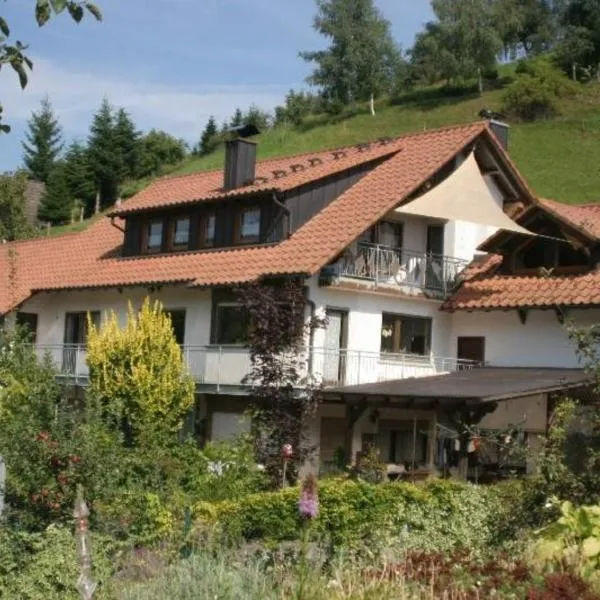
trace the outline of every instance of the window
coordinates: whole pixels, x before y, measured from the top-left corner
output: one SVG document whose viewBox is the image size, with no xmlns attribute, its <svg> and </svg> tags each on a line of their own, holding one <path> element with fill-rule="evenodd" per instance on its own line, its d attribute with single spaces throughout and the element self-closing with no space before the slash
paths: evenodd
<svg viewBox="0 0 600 600">
<path fill-rule="evenodd" d="M 183 249 L 188 247 L 190 236 L 190 217 L 181 217 L 176 219 L 173 221 L 172 240 L 172 247 L 178 249 Z"/>
<path fill-rule="evenodd" d="M 67 312 L 65 316 L 65 327 L 64 340 L 65 344 L 83 345 L 87 342 L 88 324 L 88 313 L 93 324 L 97 327 L 100 323 L 100 311 L 93 311 L 91 312 Z"/>
<path fill-rule="evenodd" d="M 184 345 L 185 337 L 185 330 L 186 310 L 165 310 L 166 314 L 170 317 L 176 342 L 181 346 Z"/>
<path fill-rule="evenodd" d="M 460 360 L 466 360 L 480 362 L 485 362 L 485 337 L 467 336 L 461 336 L 457 338 L 457 358 Z"/>
<path fill-rule="evenodd" d="M 216 231 L 216 215 L 213 211 L 213 213 L 208 213 L 202 218 L 201 225 L 201 234 L 200 247 L 211 247 L 215 245 Z"/>
<path fill-rule="evenodd" d="M 406 316 L 383 313 L 381 336 L 381 351 L 391 353 L 403 353 L 423 355 L 429 354 L 431 343 L 431 319 L 425 318 Z"/>
<path fill-rule="evenodd" d="M 255 207 L 250 208 L 245 208 L 240 211 L 238 215 L 238 219 L 236 224 L 237 228 L 236 230 L 235 241 L 239 243 L 250 243 L 259 241 L 260 231 L 260 209 Z"/>
<path fill-rule="evenodd" d="M 145 242 L 144 247 L 146 252 L 160 252 L 162 246 L 163 228 L 163 220 L 156 220 L 148 223 L 145 230 Z"/>
<path fill-rule="evenodd" d="M 401 248 L 403 244 L 403 224 L 384 221 L 379 223 L 378 234 L 378 243 L 385 246 L 396 248 Z"/>
<path fill-rule="evenodd" d="M 16 317 L 16 324 L 20 327 L 27 331 L 28 337 L 31 342 L 34 343 L 36 342 L 37 331 L 38 321 L 38 315 L 34 313 L 17 312 Z"/>
<path fill-rule="evenodd" d="M 213 337 L 216 344 L 245 344 L 248 340 L 248 315 L 246 309 L 238 303 L 220 303 L 216 305 L 214 314 L 215 322 L 214 333 Z"/>
</svg>

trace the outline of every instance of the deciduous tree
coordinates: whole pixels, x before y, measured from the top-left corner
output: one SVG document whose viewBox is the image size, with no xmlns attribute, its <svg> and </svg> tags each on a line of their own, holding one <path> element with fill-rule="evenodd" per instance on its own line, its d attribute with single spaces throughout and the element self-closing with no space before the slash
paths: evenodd
<svg viewBox="0 0 600 600">
<path fill-rule="evenodd" d="M 496 64 L 497 56 L 501 49 L 502 43 L 493 19 L 492 4 L 486 0 L 432 0 L 432 5 L 437 21 L 428 24 L 425 31 L 418 36 L 413 52 L 413 57 L 417 65 L 421 65 L 425 74 L 430 78 L 434 75 L 452 82 L 477 77 L 480 91 L 483 85 L 483 72 Z"/>
<path fill-rule="evenodd" d="M 142 137 L 140 145 L 141 149 L 140 164 L 140 176 L 147 176 L 158 173 L 163 165 L 170 165 L 177 164 L 185 158 L 188 150 L 186 144 L 183 140 L 178 139 L 163 131 L 153 129 Z"/>
<path fill-rule="evenodd" d="M 557 47 L 556 54 L 559 64 L 569 73 L 573 72 L 576 66 L 583 67 L 590 67 L 598 72 L 600 78 L 600 2 L 596 0 L 568 0 L 560 13 L 560 21 L 563 29 L 561 38 Z"/>
<path fill-rule="evenodd" d="M 47 183 L 56 161 L 63 148 L 61 128 L 48 97 L 42 100 L 40 111 L 33 112 L 28 124 L 28 130 L 26 134 L 26 142 L 22 143 L 24 151 L 24 163 L 31 177 L 36 180 Z"/>
<path fill-rule="evenodd" d="M 0 174 L 0 241 L 5 240 L 10 241 L 26 237 L 31 233 L 31 228 L 27 222 L 24 210 L 26 188 L 28 179 L 25 172 L 19 172 L 15 174 Z"/>
<path fill-rule="evenodd" d="M 307 432 L 307 419 L 314 415 L 320 401 L 318 384 L 311 382 L 308 372 L 308 358 L 303 350 L 312 328 L 322 325 L 318 320 L 307 318 L 307 306 L 304 286 L 302 280 L 287 280 L 268 284 L 254 284 L 238 290 L 238 295 L 248 314 L 248 329 L 251 366 L 246 382 L 252 386 L 253 422 L 259 454 L 276 482 L 281 481 L 281 452 L 284 444 L 291 444 L 293 448 L 292 474 L 296 472 L 312 451 Z"/>
<path fill-rule="evenodd" d="M 301 52 L 300 57 L 316 66 L 308 81 L 322 89 L 326 97 L 335 103 L 349 104 L 355 101 L 374 99 L 393 85 L 394 73 L 400 59 L 400 54 L 391 34 L 389 22 L 385 19 L 374 5 L 373 0 L 317 0 L 318 12 L 314 20 L 314 28 L 331 42 L 326 50 Z"/>
</svg>

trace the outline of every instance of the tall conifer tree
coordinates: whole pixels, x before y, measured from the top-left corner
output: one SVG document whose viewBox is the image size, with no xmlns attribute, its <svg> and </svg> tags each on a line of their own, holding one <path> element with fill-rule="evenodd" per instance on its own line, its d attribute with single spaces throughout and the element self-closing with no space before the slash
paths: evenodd
<svg viewBox="0 0 600 600">
<path fill-rule="evenodd" d="M 123 167 L 121 154 L 118 150 L 118 142 L 116 132 L 114 111 L 108 100 L 104 98 L 98 112 L 94 115 L 90 131 L 88 146 L 90 164 L 96 188 L 96 195 L 94 213 L 113 204 L 117 200 L 120 178 Z"/>
<path fill-rule="evenodd" d="M 218 130 L 215 118 L 211 115 L 202 133 L 199 145 L 198 152 L 201 157 L 209 154 L 215 150 L 216 144 L 216 137 L 218 133 Z"/>
<path fill-rule="evenodd" d="M 47 221 L 57 224 L 69 222 L 72 216 L 74 199 L 69 188 L 66 172 L 66 165 L 63 161 L 54 165 L 47 182 L 45 191 L 42 197 L 38 211 L 38 215 L 41 220 Z"/>
<path fill-rule="evenodd" d="M 27 141 L 22 143 L 24 152 L 23 159 L 29 175 L 35 180 L 47 183 L 49 177 L 55 163 L 63 147 L 61 128 L 48 97 L 42 100 L 39 111 L 33 112 L 28 124 L 28 130 L 25 135 Z"/>
</svg>

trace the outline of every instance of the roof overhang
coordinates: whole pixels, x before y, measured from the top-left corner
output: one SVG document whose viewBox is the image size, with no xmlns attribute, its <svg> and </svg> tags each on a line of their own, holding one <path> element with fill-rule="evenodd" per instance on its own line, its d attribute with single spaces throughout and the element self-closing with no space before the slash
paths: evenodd
<svg viewBox="0 0 600 600">
<path fill-rule="evenodd" d="M 590 376 L 582 369 L 542 368 L 519 368 L 481 367 L 433 376 L 389 381 L 342 387 L 327 390 L 327 395 L 336 395 L 344 399 L 385 399 L 392 407 L 396 402 L 408 401 L 411 407 L 416 409 L 437 407 L 443 409 L 475 407 L 487 403 L 496 402 L 533 395 L 585 387 L 591 384 Z"/>
</svg>

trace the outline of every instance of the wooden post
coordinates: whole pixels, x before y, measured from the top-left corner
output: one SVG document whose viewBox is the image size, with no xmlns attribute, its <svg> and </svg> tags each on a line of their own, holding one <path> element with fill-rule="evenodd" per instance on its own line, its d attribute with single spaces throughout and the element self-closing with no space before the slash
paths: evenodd
<svg viewBox="0 0 600 600">
<path fill-rule="evenodd" d="M 413 417 L 413 428 L 412 451 L 412 461 L 411 468 L 412 480 L 414 484 L 415 478 L 416 454 L 416 448 L 417 426 L 417 418 L 415 414 Z"/>
<path fill-rule="evenodd" d="M 433 474 L 435 463 L 435 457 L 437 445 L 437 412 L 434 411 L 431 422 L 430 437 L 428 447 L 428 460 L 429 468 Z"/>
<path fill-rule="evenodd" d="M 75 519 L 77 551 L 80 565 L 80 575 L 77 582 L 77 587 L 80 593 L 82 600 L 92 600 L 97 585 L 93 580 L 91 576 L 92 569 L 91 558 L 91 550 L 88 527 L 88 522 L 89 510 L 83 496 L 83 490 L 81 486 L 78 486 L 77 495 L 74 508 L 73 515 Z"/>
</svg>

